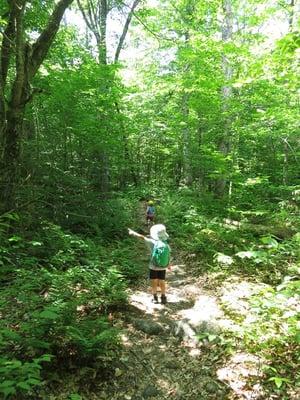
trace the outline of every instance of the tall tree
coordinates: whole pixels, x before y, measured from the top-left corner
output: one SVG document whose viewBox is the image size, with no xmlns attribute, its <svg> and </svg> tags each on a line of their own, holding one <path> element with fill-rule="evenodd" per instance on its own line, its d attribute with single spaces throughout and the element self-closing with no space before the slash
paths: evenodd
<svg viewBox="0 0 300 400">
<path fill-rule="evenodd" d="M 98 52 L 98 60 L 100 64 L 107 64 L 107 32 L 108 16 L 111 11 L 121 8 L 125 9 L 126 17 L 123 27 L 122 32 L 119 37 L 118 43 L 115 50 L 114 61 L 116 63 L 119 59 L 120 53 L 124 43 L 134 12 L 141 0 L 134 0 L 130 6 L 121 1 L 107 0 L 77 0 L 77 3 L 86 24 L 93 34 L 96 41 Z"/>
<path fill-rule="evenodd" d="M 25 109 L 27 103 L 31 101 L 34 91 L 31 86 L 32 81 L 45 58 L 51 46 L 59 28 L 60 23 L 67 7 L 71 4 L 73 0 L 61 0 L 56 3 L 46 25 L 35 42 L 30 44 L 30 35 L 25 30 L 26 13 L 30 10 L 30 4 L 25 0 L 7 0 L 6 25 L 2 38 L 0 53 L 0 127 L 2 147 L 1 156 L 1 183 L 0 200 L 4 209 L 7 210 L 14 206 L 15 198 L 15 191 L 18 180 L 20 161 L 20 148 L 21 144 Z"/>
<path fill-rule="evenodd" d="M 219 150 L 226 158 L 231 150 L 231 128 L 230 105 L 230 100 L 232 96 L 232 85 L 231 81 L 233 72 L 232 70 L 232 66 L 228 57 L 224 51 L 222 59 L 222 65 L 224 77 L 224 84 L 222 88 L 222 105 L 224 121 L 224 129 L 221 137 L 219 143 Z M 233 16 L 231 0 L 223 0 L 222 6 L 224 18 L 223 22 L 222 31 L 222 40 L 224 44 L 228 43 L 232 40 L 233 26 Z M 222 177 L 216 181 L 216 194 L 221 197 L 224 195 L 227 181 L 225 177 Z"/>
</svg>

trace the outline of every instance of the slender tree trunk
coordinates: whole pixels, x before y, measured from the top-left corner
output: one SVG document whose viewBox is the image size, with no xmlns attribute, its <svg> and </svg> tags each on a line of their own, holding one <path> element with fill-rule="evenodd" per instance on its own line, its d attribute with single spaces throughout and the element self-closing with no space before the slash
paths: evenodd
<svg viewBox="0 0 300 400">
<path fill-rule="evenodd" d="M 222 64 L 225 82 L 222 88 L 222 99 L 223 105 L 222 105 L 224 120 L 224 130 L 221 138 L 219 144 L 219 151 L 226 157 L 231 151 L 231 129 L 230 106 L 230 100 L 232 96 L 232 87 L 230 82 L 233 73 L 231 64 L 227 56 L 224 54 L 222 58 Z M 226 43 L 232 40 L 233 18 L 231 0 L 223 0 L 224 22 L 222 30 L 222 39 L 224 43 Z M 225 193 L 225 189 L 227 184 L 227 179 L 222 177 L 216 181 L 215 188 L 215 192 L 218 197 L 222 197 Z"/>
<path fill-rule="evenodd" d="M 299 18 L 300 10 L 300 1 L 298 0 L 290 0 L 289 9 L 289 31 L 292 32 L 297 30 L 297 26 Z"/>
<path fill-rule="evenodd" d="M 108 11 L 107 0 L 100 0 L 101 4 L 100 23 L 99 27 L 100 29 L 100 40 L 98 44 L 99 58 L 99 63 L 105 65 L 107 62 L 107 46 L 106 39 L 107 21 Z"/>
<path fill-rule="evenodd" d="M 200 113 L 198 113 L 198 154 L 202 155 L 202 147 L 204 134 L 203 129 L 200 118 Z M 205 176 L 203 167 L 201 158 L 198 162 L 200 166 L 199 168 L 198 166 L 198 183 L 201 189 L 202 188 L 204 187 L 204 178 Z"/>
<path fill-rule="evenodd" d="M 119 40 L 115 54 L 114 61 L 115 63 L 118 62 L 120 54 L 121 51 L 124 44 L 124 43 L 128 30 L 134 11 L 140 2 L 142 0 L 134 0 L 131 7 L 129 12 L 128 13 L 127 18 L 124 25 L 122 33 Z"/>
<path fill-rule="evenodd" d="M 182 111 L 184 122 L 185 123 L 182 130 L 183 153 L 182 157 L 183 161 L 183 171 L 185 184 L 190 185 L 193 179 L 192 177 L 191 164 L 191 154 L 190 150 L 191 142 L 189 122 L 189 102 L 188 104 L 189 99 L 189 95 L 186 93 L 184 93 L 182 99 Z"/>
</svg>

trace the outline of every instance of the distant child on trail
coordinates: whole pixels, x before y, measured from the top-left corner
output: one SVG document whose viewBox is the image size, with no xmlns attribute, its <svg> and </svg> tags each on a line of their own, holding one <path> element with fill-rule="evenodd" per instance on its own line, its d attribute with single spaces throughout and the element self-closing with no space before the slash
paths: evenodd
<svg viewBox="0 0 300 400">
<path fill-rule="evenodd" d="M 155 209 L 154 204 L 152 200 L 151 199 L 148 203 L 146 211 L 146 220 L 149 227 L 150 222 L 151 223 L 153 223 L 154 219 Z"/>
<path fill-rule="evenodd" d="M 140 234 L 128 228 L 129 235 L 131 235 L 143 239 L 149 247 L 151 251 L 151 254 L 149 266 L 150 271 L 149 275 L 151 283 L 151 287 L 153 296 L 153 301 L 158 304 L 157 288 L 160 287 L 161 291 L 161 304 L 167 304 L 165 279 L 166 275 L 166 270 L 169 266 L 170 260 L 170 248 L 167 242 L 169 236 L 166 231 L 166 227 L 161 224 L 155 224 L 150 229 L 150 238 Z"/>
</svg>

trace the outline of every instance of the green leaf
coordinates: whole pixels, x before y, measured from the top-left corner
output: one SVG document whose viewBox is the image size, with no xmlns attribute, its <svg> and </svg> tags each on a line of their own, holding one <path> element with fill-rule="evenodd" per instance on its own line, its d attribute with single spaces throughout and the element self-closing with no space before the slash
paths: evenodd
<svg viewBox="0 0 300 400">
<path fill-rule="evenodd" d="M 272 377 L 268 379 L 270 380 L 268 381 L 273 381 L 278 389 L 281 387 L 283 382 L 281 378 L 279 377 Z"/>
<path fill-rule="evenodd" d="M 51 360 L 54 356 L 50 354 L 45 354 L 43 355 L 37 359 L 34 359 L 34 361 L 41 362 L 41 361 L 46 362 L 51 362 Z"/>
<path fill-rule="evenodd" d="M 4 388 L 12 386 L 14 386 L 16 382 L 11 380 L 4 380 L 4 381 L 0 383 L 0 388 Z"/>
<path fill-rule="evenodd" d="M 273 381 L 278 389 L 280 389 L 282 387 L 283 383 L 292 382 L 289 379 L 280 377 L 279 376 L 276 376 L 269 378 L 269 381 Z"/>
<path fill-rule="evenodd" d="M 60 317 L 59 316 L 57 313 L 56 313 L 50 310 L 45 310 L 43 311 L 38 315 L 42 318 L 54 320 Z"/>
<path fill-rule="evenodd" d="M 42 246 L 42 243 L 37 241 L 31 241 L 30 244 L 34 246 Z"/>
<path fill-rule="evenodd" d="M 15 235 L 11 237 L 7 240 L 10 242 L 18 242 L 22 240 L 23 239 L 19 236 Z"/>
<path fill-rule="evenodd" d="M 209 342 L 213 342 L 217 337 L 217 335 L 210 334 L 209 336 L 208 334 L 208 340 Z"/>
<path fill-rule="evenodd" d="M 33 378 L 31 378 L 26 381 L 26 382 L 32 386 L 39 385 L 41 385 L 41 381 L 37 379 Z"/>
<path fill-rule="evenodd" d="M 71 394 L 69 398 L 69 400 L 82 400 L 82 397 L 78 394 Z"/>
<path fill-rule="evenodd" d="M 267 245 L 271 248 L 278 248 L 278 244 L 279 245 L 277 241 L 273 238 L 269 236 L 264 236 L 266 237 L 262 237 L 261 240 L 262 243 Z"/>
<path fill-rule="evenodd" d="M 30 384 L 29 386 L 28 383 L 24 382 L 20 382 L 15 385 L 19 388 L 29 391 L 31 388 Z"/>
<path fill-rule="evenodd" d="M 197 335 L 197 338 L 200 340 L 204 339 L 208 337 L 208 333 L 201 333 Z"/>
</svg>

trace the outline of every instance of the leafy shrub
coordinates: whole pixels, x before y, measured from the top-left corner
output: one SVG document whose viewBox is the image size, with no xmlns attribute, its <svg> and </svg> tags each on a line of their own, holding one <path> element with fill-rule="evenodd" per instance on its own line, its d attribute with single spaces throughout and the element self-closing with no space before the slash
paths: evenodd
<svg viewBox="0 0 300 400">
<path fill-rule="evenodd" d="M 243 239 L 239 233 L 232 229 L 226 227 L 222 219 L 215 217 L 212 218 L 207 215 L 206 205 L 196 198 L 191 196 L 175 197 L 170 197 L 166 199 L 162 212 L 169 231 L 175 236 L 176 245 L 187 252 L 210 258 L 212 262 L 216 253 L 225 252 L 233 255 L 235 250 L 241 247 Z"/>
<path fill-rule="evenodd" d="M 116 343 L 117 333 L 107 322 L 104 315 L 108 312 L 109 308 L 114 307 L 125 300 L 124 284 L 119 273 L 113 268 L 106 272 L 97 268 L 74 267 L 65 272 L 41 270 L 37 277 L 33 277 L 25 271 L 18 271 L 18 278 L 15 283 L 14 287 L 2 292 L 2 308 L 10 316 L 8 320 L 2 320 L 2 326 L 0 332 L 3 338 L 2 343 L 2 349 L 8 351 L 17 350 L 21 354 L 31 356 L 38 356 L 45 350 L 58 356 L 67 355 L 71 352 L 83 358 L 88 358 L 103 354 L 108 348 Z M 11 340 L 7 340 L 8 331 L 5 325 L 13 327 L 9 329 Z"/>
<path fill-rule="evenodd" d="M 22 361 L 15 359 L 0 358 L 0 393 L 6 398 L 12 395 L 21 394 L 28 394 L 28 395 L 32 394 L 32 389 L 37 386 L 41 385 L 42 381 L 41 374 L 41 370 L 42 368 L 41 363 L 48 362 L 52 359 L 50 355 L 46 354 L 42 356 L 31 361 L 22 362 Z"/>
<path fill-rule="evenodd" d="M 289 269 L 293 268 L 299 260 L 300 255 L 299 250 L 300 237 L 298 233 L 290 239 L 285 241 L 281 241 L 271 236 L 263 236 L 257 244 L 250 246 L 250 249 L 236 253 L 237 259 L 236 263 L 249 273 L 247 274 L 253 273 L 267 283 L 276 284 L 282 281 Z"/>
<path fill-rule="evenodd" d="M 254 296 L 251 301 L 252 312 L 256 315 L 256 320 L 246 326 L 245 333 L 245 342 L 249 350 L 260 355 L 265 362 L 263 369 L 265 373 L 265 382 L 268 382 L 271 391 L 273 384 L 277 390 L 281 390 L 282 399 L 286 393 L 288 386 L 297 387 L 300 383 L 300 375 L 294 372 L 297 368 L 300 340 L 298 314 L 298 310 L 300 299 L 300 280 L 287 276 L 281 285 L 276 288 L 268 287 Z"/>
<path fill-rule="evenodd" d="M 118 269 L 121 271 L 123 276 L 130 281 L 135 281 L 139 277 L 145 274 L 145 270 L 146 264 L 148 265 L 148 260 L 146 263 L 145 259 L 147 250 L 146 251 L 144 244 L 140 245 L 136 240 L 128 239 L 118 243 L 117 247 L 113 248 L 111 252 L 111 258 L 112 262 L 118 265 Z"/>
</svg>

